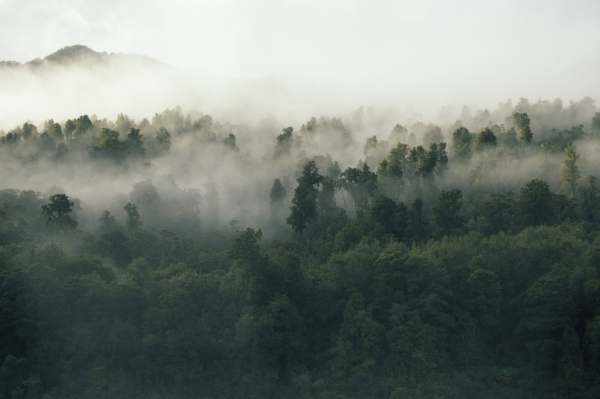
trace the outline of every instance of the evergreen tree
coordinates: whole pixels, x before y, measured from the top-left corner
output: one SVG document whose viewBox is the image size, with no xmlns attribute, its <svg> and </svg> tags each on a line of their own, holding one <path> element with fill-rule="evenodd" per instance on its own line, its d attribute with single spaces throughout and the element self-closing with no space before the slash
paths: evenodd
<svg viewBox="0 0 600 399">
<path fill-rule="evenodd" d="M 523 143 L 528 144 L 532 142 L 533 136 L 530 125 L 530 119 L 527 113 L 523 113 L 515 112 L 512 116 L 513 122 L 518 132 L 519 140 Z"/>
<path fill-rule="evenodd" d="M 577 189 L 577 183 L 580 177 L 579 167 L 578 169 L 577 163 L 579 156 L 575 149 L 571 144 L 564 150 L 565 157 L 561 165 L 560 174 L 561 180 L 561 184 L 566 193 L 571 197 L 575 196 Z"/>
<path fill-rule="evenodd" d="M 141 217 L 139 213 L 135 204 L 128 202 L 124 207 L 127 217 L 127 223 L 126 221 L 127 226 L 130 231 L 135 231 L 140 229 L 142 225 Z"/>
<path fill-rule="evenodd" d="M 292 202 L 291 213 L 287 220 L 288 224 L 290 224 L 295 232 L 301 234 L 309 223 L 316 220 L 318 216 L 317 201 L 319 186 L 323 178 L 319 173 L 318 169 L 314 161 L 310 161 L 304 167 L 301 175 L 298 179 L 298 184 L 295 190 Z"/>
</svg>

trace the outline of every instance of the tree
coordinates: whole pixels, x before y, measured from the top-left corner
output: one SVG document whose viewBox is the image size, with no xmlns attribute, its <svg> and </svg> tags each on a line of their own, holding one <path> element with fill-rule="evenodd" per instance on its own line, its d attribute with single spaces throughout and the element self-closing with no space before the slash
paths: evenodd
<svg viewBox="0 0 600 399">
<path fill-rule="evenodd" d="M 560 173 L 561 179 L 561 185 L 567 194 L 572 198 L 575 196 L 577 189 L 577 183 L 580 177 L 580 173 L 577 164 L 577 162 L 580 156 L 572 145 L 570 145 L 564 150 L 565 157 L 561 165 Z"/>
<path fill-rule="evenodd" d="M 497 142 L 496 136 L 492 130 L 486 127 L 477 137 L 477 149 L 482 150 L 495 147 Z"/>
<path fill-rule="evenodd" d="M 99 223 L 99 230 L 101 234 L 106 234 L 118 230 L 118 226 L 117 222 L 115 218 L 108 210 L 104 210 L 101 215 L 98 221 Z"/>
<path fill-rule="evenodd" d="M 143 141 L 143 137 L 140 133 L 140 129 L 131 128 L 126 140 L 125 145 L 127 151 L 129 155 L 139 157 L 143 156 L 145 154 L 145 150 Z"/>
<path fill-rule="evenodd" d="M 363 375 L 373 370 L 376 366 L 385 342 L 385 331 L 382 325 L 373 319 L 371 313 L 367 310 L 364 297 L 359 293 L 353 293 L 346 304 L 344 312 L 342 325 L 338 334 L 334 350 L 336 355 L 335 363 L 336 365 L 336 373 L 343 377 L 350 377 L 358 375 Z"/>
<path fill-rule="evenodd" d="M 566 326 L 563 331 L 561 343 L 559 363 L 560 376 L 571 391 L 575 391 L 582 382 L 584 364 L 580 340 L 575 330 L 570 326 Z"/>
<path fill-rule="evenodd" d="M 369 166 L 365 163 L 363 163 L 362 168 L 356 168 L 348 167 L 341 175 L 341 184 L 350 194 L 357 208 L 364 208 L 368 205 L 369 199 L 377 192 L 377 175 L 370 170 Z"/>
<path fill-rule="evenodd" d="M 128 202 L 124 207 L 127 217 L 127 226 L 130 231 L 135 231 L 140 229 L 142 225 L 141 217 L 139 213 L 135 204 Z"/>
<path fill-rule="evenodd" d="M 279 158 L 283 156 L 289 155 L 293 144 L 293 127 L 287 127 L 283 129 L 281 134 L 277 136 L 276 141 L 275 154 L 275 158 Z"/>
<path fill-rule="evenodd" d="M 408 130 L 403 126 L 399 124 L 396 124 L 389 134 L 388 140 L 391 144 L 395 146 L 399 144 L 400 143 L 405 143 L 406 145 L 408 138 Z"/>
<path fill-rule="evenodd" d="M 553 198 L 553 194 L 545 181 L 537 179 L 533 179 L 522 188 L 518 203 L 522 221 L 525 226 L 531 225 L 535 226 L 543 224 L 550 224 L 556 220 L 554 203 Z"/>
<path fill-rule="evenodd" d="M 437 175 L 441 175 L 447 170 L 448 156 L 445 142 L 441 142 L 439 143 L 434 143 L 430 145 L 429 154 L 429 158 L 432 158 L 431 162 L 434 166 L 433 165 L 433 170 Z"/>
<path fill-rule="evenodd" d="M 423 208 L 423 201 L 420 199 L 416 199 L 412 204 L 409 210 L 406 236 L 409 241 L 416 242 L 422 242 L 427 240 L 430 235 L 430 230 L 429 221 L 426 219 Z"/>
<path fill-rule="evenodd" d="M 467 159 L 471 157 L 473 137 L 469 130 L 463 127 L 460 127 L 453 133 L 452 138 L 452 148 L 454 153 L 457 158 L 462 159 Z"/>
<path fill-rule="evenodd" d="M 433 217 L 441 235 L 447 235 L 459 232 L 463 229 L 465 221 L 461 214 L 462 202 L 462 192 L 456 189 L 446 191 L 442 191 L 436 204 L 433 209 Z"/>
<path fill-rule="evenodd" d="M 57 226 L 62 229 L 74 229 L 77 225 L 77 221 L 72 216 L 74 204 L 66 194 L 54 194 L 49 198 L 49 203 L 42 206 L 42 213 L 49 225 Z"/>
<path fill-rule="evenodd" d="M 70 141 L 74 139 L 77 139 L 82 136 L 89 131 L 93 129 L 93 123 L 87 115 L 83 115 L 74 120 L 70 119 L 66 121 L 64 131 L 67 141 Z"/>
<path fill-rule="evenodd" d="M 22 136 L 24 140 L 29 140 L 36 137 L 38 133 L 37 128 L 36 126 L 30 123 L 25 123 L 22 128 L 21 130 L 22 132 Z"/>
<path fill-rule="evenodd" d="M 421 146 L 414 147 L 410 150 L 407 161 L 405 174 L 410 178 L 422 178 L 429 182 L 435 173 L 439 175 L 446 171 L 448 159 L 445 142 L 431 144 L 428 151 Z"/>
<path fill-rule="evenodd" d="M 287 193 L 285 188 L 282 184 L 279 178 L 276 178 L 273 183 L 270 193 L 270 199 L 272 204 L 279 203 L 285 198 L 286 194 Z"/>
<path fill-rule="evenodd" d="M 600 134 L 600 112 L 596 112 L 592 119 L 591 125 L 592 131 L 597 134 Z"/>
<path fill-rule="evenodd" d="M 363 151 L 364 156 L 365 154 L 365 162 L 370 165 L 376 165 L 380 163 L 385 156 L 386 151 L 387 143 L 378 140 L 377 136 L 373 136 L 368 138 L 366 142 Z"/>
<path fill-rule="evenodd" d="M 579 200 L 581 217 L 585 223 L 592 227 L 600 226 L 600 189 L 598 186 L 597 178 L 593 176 L 590 176 L 585 179 L 579 190 Z"/>
<path fill-rule="evenodd" d="M 255 230 L 251 228 L 247 228 L 235 237 L 229 255 L 234 260 L 244 264 L 245 268 L 254 270 L 259 264 L 264 262 L 265 260 L 261 253 L 259 243 L 262 238 L 262 230 Z"/>
<path fill-rule="evenodd" d="M 64 138 L 61 126 L 59 123 L 55 123 L 53 119 L 51 119 L 45 122 L 45 130 L 48 135 L 54 139 L 60 142 L 62 142 Z"/>
<path fill-rule="evenodd" d="M 384 159 L 381 163 L 378 170 L 378 174 L 379 174 L 400 179 L 404 177 L 406 166 L 407 168 L 407 156 L 409 152 L 409 147 L 405 144 L 399 143 L 391 150 L 386 159 Z"/>
<path fill-rule="evenodd" d="M 123 144 L 119 139 L 119 132 L 107 128 L 103 128 L 97 140 L 97 142 L 93 149 L 94 153 L 119 161 L 123 158 L 125 148 Z"/>
<path fill-rule="evenodd" d="M 68 143 L 69 142 L 73 139 L 73 135 L 76 129 L 76 125 L 74 120 L 68 119 L 65 123 L 65 127 L 64 129 L 65 139 Z"/>
<path fill-rule="evenodd" d="M 483 234 L 495 234 L 501 231 L 507 232 L 512 230 L 514 226 L 516 217 L 516 208 L 514 196 L 512 192 L 506 193 L 494 193 L 482 204 L 480 214 Z"/>
<path fill-rule="evenodd" d="M 170 150 L 171 144 L 171 136 L 169 132 L 166 128 L 162 127 L 160 127 L 156 135 L 156 140 L 158 144 L 159 148 L 159 153 L 162 154 L 166 153 Z"/>
<path fill-rule="evenodd" d="M 398 203 L 382 194 L 377 194 L 370 207 L 370 213 L 371 217 L 383 234 L 389 234 L 400 240 L 404 240 L 408 238 L 407 233 L 407 228 L 409 216 L 409 209 L 401 202 Z"/>
<path fill-rule="evenodd" d="M 233 151 L 238 151 L 237 142 L 236 136 L 234 134 L 230 133 L 223 139 L 223 144 L 228 148 Z"/>
<path fill-rule="evenodd" d="M 310 222 L 316 220 L 318 213 L 317 206 L 318 188 L 323 178 L 319 173 L 318 169 L 314 161 L 310 161 L 304 167 L 301 175 L 298 179 L 298 185 L 295 190 L 292 202 L 291 213 L 286 222 L 290 224 L 295 232 L 301 234 Z"/>
<path fill-rule="evenodd" d="M 513 122 L 517 130 L 519 136 L 519 140 L 524 143 L 527 144 L 531 143 L 533 136 L 530 125 L 530 119 L 527 113 L 514 112 L 512 116 Z"/>
<path fill-rule="evenodd" d="M 431 145 L 435 143 L 440 143 L 444 141 L 444 137 L 442 131 L 440 127 L 435 125 L 428 125 L 425 129 L 423 136 L 423 143 L 426 145 Z"/>
<path fill-rule="evenodd" d="M 121 133 L 123 134 L 127 134 L 134 126 L 134 122 L 126 115 L 122 113 L 121 113 L 117 115 L 117 118 L 115 122 L 115 129 Z"/>
<path fill-rule="evenodd" d="M 274 298 L 263 308 L 257 311 L 257 345 L 263 357 L 269 365 L 274 366 L 278 373 L 279 380 L 283 382 L 287 381 L 289 366 L 303 357 L 306 347 L 303 334 L 303 321 L 301 315 L 286 295 L 279 295 Z"/>
</svg>

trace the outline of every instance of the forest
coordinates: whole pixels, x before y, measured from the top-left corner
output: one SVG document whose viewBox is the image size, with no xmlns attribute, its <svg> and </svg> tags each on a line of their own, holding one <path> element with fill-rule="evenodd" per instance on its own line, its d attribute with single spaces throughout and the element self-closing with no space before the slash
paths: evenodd
<svg viewBox="0 0 600 399">
<path fill-rule="evenodd" d="M 86 114 L 62 121 L 28 122 L 0 133 L 0 399 L 42 398 L 320 398 L 459 399 L 599 398 L 600 390 L 600 110 L 590 97 L 576 101 L 548 100 L 505 102 L 490 110 L 465 107 L 454 115 L 427 122 L 414 117 L 399 120 L 377 109 L 361 108 L 348 115 L 311 117 L 294 127 L 271 117 L 251 124 L 220 120 L 210 115 L 173 108 L 139 121 L 120 113 L 113 121 Z"/>
</svg>

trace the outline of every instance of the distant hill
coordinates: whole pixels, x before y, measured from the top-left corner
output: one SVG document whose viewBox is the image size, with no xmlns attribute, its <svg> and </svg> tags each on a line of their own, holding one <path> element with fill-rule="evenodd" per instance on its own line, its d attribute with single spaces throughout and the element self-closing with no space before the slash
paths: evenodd
<svg viewBox="0 0 600 399">
<path fill-rule="evenodd" d="M 76 45 L 63 48 L 46 56 L 25 62 L 3 61 L 0 65 L 0 129 L 13 127 L 24 120 L 36 121 L 40 123 L 49 118 L 60 120 L 83 114 L 111 117 L 120 113 L 125 113 L 133 117 L 144 117 L 176 105 L 196 104 L 198 97 L 197 86 L 192 85 L 186 75 L 177 68 L 141 55 L 100 52 L 83 45 Z"/>
<path fill-rule="evenodd" d="M 101 52 L 96 51 L 84 45 L 74 45 L 62 48 L 43 58 L 37 58 L 27 62 L 21 63 L 14 61 L 0 61 L 0 68 L 25 68 L 36 69 L 42 67 L 54 65 L 59 66 L 67 66 L 78 65 L 87 66 L 118 63 L 135 63 L 144 64 L 147 66 L 165 66 L 165 65 L 149 57 L 139 55 Z"/>
</svg>

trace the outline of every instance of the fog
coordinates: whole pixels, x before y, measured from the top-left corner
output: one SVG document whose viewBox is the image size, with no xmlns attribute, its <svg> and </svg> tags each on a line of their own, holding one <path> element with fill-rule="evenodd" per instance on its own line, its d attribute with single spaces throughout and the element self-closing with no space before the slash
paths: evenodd
<svg viewBox="0 0 600 399">
<path fill-rule="evenodd" d="M 0 0 L 0 398 L 247 398 L 512 398 L 597 398 L 600 391 L 600 65 L 600 4 L 597 0 L 499 1 L 316 1 Z"/>
<path fill-rule="evenodd" d="M 575 99 L 600 96 L 600 26 L 600 6 L 593 0 L 534 2 L 528 1 L 477 2 L 407 1 L 282 1 L 145 1 L 143 7 L 134 0 L 99 2 L 88 0 L 1 0 L 0 5 L 0 59 L 23 62 L 47 55 L 67 45 L 84 44 L 98 51 L 143 54 L 169 65 L 177 72 L 165 79 L 129 71 L 114 71 L 113 75 L 97 76 L 98 81 L 73 73 L 73 79 L 54 75 L 51 82 L 11 78 L 13 84 L 0 86 L 1 127 L 23 120 L 66 117 L 62 109 L 114 118 L 119 111 L 139 117 L 161 111 L 168 103 L 209 113 L 256 120 L 272 114 L 297 124 L 315 114 L 339 114 L 362 106 L 391 107 L 433 118 L 444 105 L 492 107 L 511 97 Z"/>
<path fill-rule="evenodd" d="M 41 135 L 50 118 L 65 127 L 66 120 L 89 114 L 94 125 L 83 142 L 74 145 L 63 163 L 36 144 L 31 148 L 5 148 L 1 176 L 3 188 L 32 189 L 47 194 L 60 189 L 79 199 L 91 222 L 105 207 L 119 212 L 138 182 L 164 185 L 163 196 L 170 191 L 193 192 L 200 221 L 224 226 L 232 220 L 264 227 L 272 224 L 268 193 L 274 178 L 281 178 L 288 191 L 288 206 L 300 165 L 317 156 L 322 174 L 335 161 L 343 169 L 367 162 L 373 171 L 395 145 L 389 135 L 396 123 L 408 127 L 407 145 L 428 145 L 435 141 L 450 142 L 456 127 L 465 126 L 475 133 L 491 125 L 509 129 L 512 111 L 529 112 L 536 140 L 542 141 L 576 125 L 583 125 L 588 133 L 600 91 L 600 25 L 600 6 L 594 1 L 561 2 L 514 1 L 486 3 L 467 1 L 452 5 L 445 2 L 352 1 L 318 2 L 276 1 L 243 2 L 149 1 L 142 7 L 134 0 L 105 2 L 54 0 L 44 2 L 1 0 L 0 5 L 0 59 L 22 63 L 0 67 L 0 130 L 4 133 L 17 132 L 25 121 L 33 122 Z M 475 155 L 468 164 L 455 164 L 438 187 L 467 187 L 482 180 L 495 189 L 514 189 L 533 177 L 545 178 L 557 188 L 561 154 L 496 151 Z M 124 141 L 132 126 L 141 129 L 149 159 L 143 162 L 113 164 L 93 158 L 104 127 L 116 130 Z M 294 127 L 294 146 L 284 157 L 276 157 L 276 138 L 286 126 Z M 156 136 L 162 126 L 172 134 L 172 145 L 168 153 L 156 153 Z M 584 145 L 582 161 L 588 175 L 598 171 L 594 154 Z M 376 136 L 384 150 L 370 159 L 364 150 L 367 138 Z M 419 187 L 407 187 L 391 196 L 398 200 L 410 200 L 422 193 Z M 304 129 L 313 117 L 321 117 L 313 134 Z M 229 134 L 234 134 L 237 147 L 234 152 L 224 144 Z M 84 44 L 92 49 L 73 47 L 56 51 L 70 44 Z M 179 106 L 174 113 L 158 113 Z M 201 122 L 210 115 L 210 123 Z"/>
</svg>

